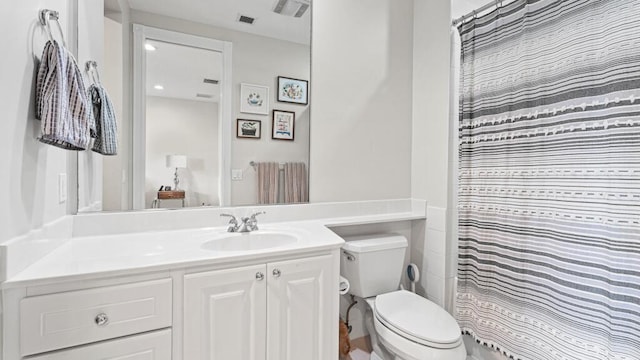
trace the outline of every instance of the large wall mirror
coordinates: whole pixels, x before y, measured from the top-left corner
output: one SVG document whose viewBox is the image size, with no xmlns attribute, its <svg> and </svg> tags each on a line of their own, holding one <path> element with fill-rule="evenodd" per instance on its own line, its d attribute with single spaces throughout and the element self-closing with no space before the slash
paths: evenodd
<svg viewBox="0 0 640 360">
<path fill-rule="evenodd" d="M 310 47 L 310 0 L 183 0 L 105 0 L 105 36 L 103 64 L 99 65 L 103 84 L 111 96 L 119 123 L 118 129 L 119 143 L 118 155 L 103 158 L 95 154 L 78 154 L 78 211 L 110 211 L 207 206 L 234 206 L 260 204 L 300 203 L 308 201 Z"/>
</svg>

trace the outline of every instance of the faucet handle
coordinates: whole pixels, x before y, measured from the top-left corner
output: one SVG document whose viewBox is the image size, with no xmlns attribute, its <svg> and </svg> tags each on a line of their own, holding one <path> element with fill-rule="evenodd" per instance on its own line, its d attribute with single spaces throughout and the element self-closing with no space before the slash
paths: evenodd
<svg viewBox="0 0 640 360">
<path fill-rule="evenodd" d="M 219 215 L 222 217 L 230 217 L 229 223 L 237 224 L 238 223 L 237 219 L 234 215 L 230 214 L 228 214 L 224 213 Z"/>
<path fill-rule="evenodd" d="M 244 223 L 248 226 L 249 230 L 250 231 L 254 231 L 259 230 L 257 223 L 258 223 L 257 219 L 255 218 L 259 215 L 267 213 L 263 211 L 261 211 L 253 214 L 249 217 L 243 218 L 243 223 Z"/>
<path fill-rule="evenodd" d="M 220 214 L 221 217 L 229 217 L 231 218 L 229 221 L 227 229 L 228 232 L 237 232 L 239 228 L 238 220 L 237 219 L 234 215 L 228 214 Z"/>
</svg>

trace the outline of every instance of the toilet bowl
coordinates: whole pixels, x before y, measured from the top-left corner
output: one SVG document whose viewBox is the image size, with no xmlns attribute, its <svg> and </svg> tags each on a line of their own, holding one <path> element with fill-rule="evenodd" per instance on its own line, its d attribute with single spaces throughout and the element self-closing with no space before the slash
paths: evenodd
<svg viewBox="0 0 640 360">
<path fill-rule="evenodd" d="M 371 359 L 395 360 L 466 360 L 466 352 L 459 327 L 454 318 L 441 307 L 425 298 L 411 292 L 398 289 L 404 262 L 407 239 L 400 235 L 384 235 L 345 238 L 346 242 L 342 249 L 341 264 L 341 275 L 350 281 L 351 287 L 350 294 L 365 299 L 369 309 L 365 316 L 374 352 Z"/>
</svg>

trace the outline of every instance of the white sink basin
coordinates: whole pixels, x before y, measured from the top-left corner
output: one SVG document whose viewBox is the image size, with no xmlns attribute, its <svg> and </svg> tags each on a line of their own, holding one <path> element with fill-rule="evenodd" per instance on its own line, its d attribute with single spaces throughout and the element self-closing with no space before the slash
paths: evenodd
<svg viewBox="0 0 640 360">
<path fill-rule="evenodd" d="M 279 247 L 292 244 L 298 242 L 298 237 L 289 234 L 276 232 L 266 232 L 259 231 L 247 233 L 231 233 L 225 236 L 208 241 L 202 244 L 203 249 L 215 251 L 250 251 L 261 250 Z"/>
</svg>

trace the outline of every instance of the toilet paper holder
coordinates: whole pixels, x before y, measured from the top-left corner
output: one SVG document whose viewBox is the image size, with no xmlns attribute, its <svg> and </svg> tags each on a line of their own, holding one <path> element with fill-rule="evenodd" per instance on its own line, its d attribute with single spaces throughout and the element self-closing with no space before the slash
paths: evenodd
<svg viewBox="0 0 640 360">
<path fill-rule="evenodd" d="M 350 289 L 350 285 L 349 280 L 341 276 L 339 278 L 339 293 L 340 295 L 344 295 L 348 293 Z"/>
</svg>

